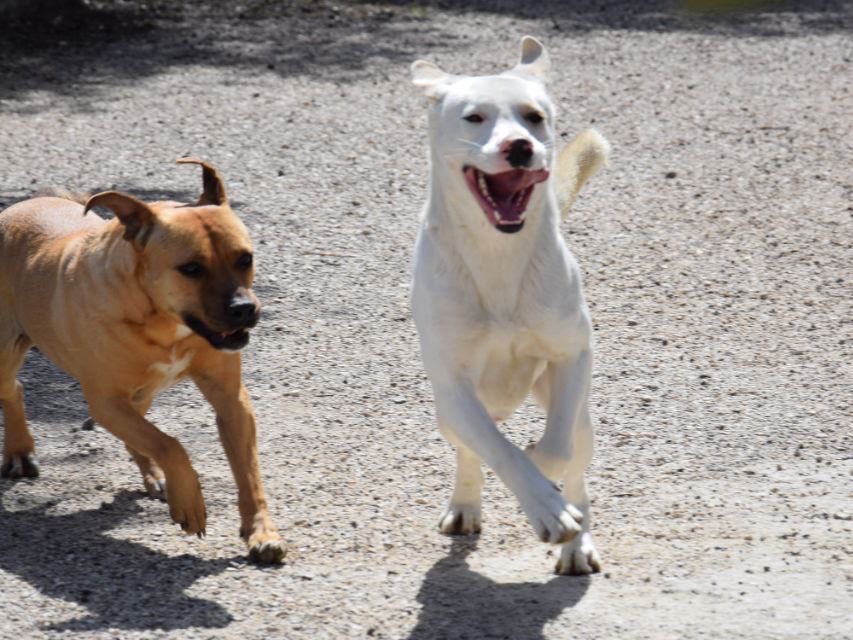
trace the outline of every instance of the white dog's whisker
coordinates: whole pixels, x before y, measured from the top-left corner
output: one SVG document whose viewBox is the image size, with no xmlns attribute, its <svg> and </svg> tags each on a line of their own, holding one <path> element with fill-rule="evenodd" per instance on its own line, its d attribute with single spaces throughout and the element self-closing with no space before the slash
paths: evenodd
<svg viewBox="0 0 853 640">
<path fill-rule="evenodd" d="M 456 141 L 459 142 L 469 145 L 475 148 L 480 149 L 482 148 L 482 145 L 478 143 L 462 138 L 457 138 Z"/>
</svg>

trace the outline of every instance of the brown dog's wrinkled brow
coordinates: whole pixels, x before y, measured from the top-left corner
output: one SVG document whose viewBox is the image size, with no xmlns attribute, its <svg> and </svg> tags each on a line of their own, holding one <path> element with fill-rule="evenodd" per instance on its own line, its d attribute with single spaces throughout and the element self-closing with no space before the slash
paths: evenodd
<svg viewBox="0 0 853 640">
<path fill-rule="evenodd" d="M 210 205 L 221 206 L 227 203 L 227 197 L 222 177 L 214 166 L 202 160 L 191 157 L 185 157 L 175 161 L 180 164 L 199 164 L 203 169 L 203 192 L 199 198 L 196 206 L 201 206 Z"/>
</svg>

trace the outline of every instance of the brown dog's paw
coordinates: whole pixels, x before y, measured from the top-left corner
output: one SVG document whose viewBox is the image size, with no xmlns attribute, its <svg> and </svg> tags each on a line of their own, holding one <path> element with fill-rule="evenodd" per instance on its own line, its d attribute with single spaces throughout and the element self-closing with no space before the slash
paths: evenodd
<svg viewBox="0 0 853 640">
<path fill-rule="evenodd" d="M 28 478 L 37 478 L 39 475 L 39 467 L 36 457 L 32 453 L 28 454 L 11 455 L 4 457 L 4 461 L 0 470 L 0 477 L 13 479 Z"/>
<path fill-rule="evenodd" d="M 165 502 L 167 500 L 166 485 L 166 481 L 164 477 L 157 477 L 151 474 L 147 474 L 143 477 L 143 481 L 146 492 L 150 498 Z"/>
<path fill-rule="evenodd" d="M 170 514 L 173 521 L 179 524 L 184 532 L 188 534 L 195 534 L 202 538 L 205 533 L 206 523 L 206 510 L 200 484 L 196 476 L 192 480 L 182 483 L 171 479 L 167 481 L 166 492 L 166 498 L 170 508 Z"/>
<path fill-rule="evenodd" d="M 249 561 L 260 564 L 279 564 L 283 562 L 287 552 L 284 543 L 279 538 L 261 541 L 249 545 Z"/>
</svg>

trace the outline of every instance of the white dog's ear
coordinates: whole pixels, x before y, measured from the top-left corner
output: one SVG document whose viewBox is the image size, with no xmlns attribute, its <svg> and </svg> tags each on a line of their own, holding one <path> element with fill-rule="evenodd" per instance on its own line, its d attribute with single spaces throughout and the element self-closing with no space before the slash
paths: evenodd
<svg viewBox="0 0 853 640">
<path fill-rule="evenodd" d="M 445 72 L 433 63 L 425 60 L 417 60 L 411 65 L 412 80 L 413 84 L 424 89 L 427 96 L 436 99 L 440 98 L 443 94 L 443 89 L 452 77 L 451 75 Z"/>
<path fill-rule="evenodd" d="M 550 69 L 550 58 L 543 44 L 538 40 L 530 36 L 524 36 L 521 41 L 521 54 L 519 62 L 513 70 L 513 72 L 526 74 L 534 77 L 543 82 L 547 81 L 547 76 Z"/>
</svg>

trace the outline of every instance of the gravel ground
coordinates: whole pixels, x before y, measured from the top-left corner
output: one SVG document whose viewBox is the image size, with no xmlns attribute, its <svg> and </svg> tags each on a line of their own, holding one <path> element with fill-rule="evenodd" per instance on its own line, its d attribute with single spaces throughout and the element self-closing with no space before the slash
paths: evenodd
<svg viewBox="0 0 853 640">
<path fill-rule="evenodd" d="M 385 4 L 251 3 L 226 11 L 195 3 L 178 12 L 162 1 L 146 14 L 127 2 L 41 32 L 8 28 L 0 45 L 0 206 L 8 205 L 49 184 L 83 191 L 117 187 L 144 198 L 193 198 L 201 185 L 198 172 L 172 163 L 186 153 L 217 163 L 235 204 L 257 241 L 258 284 L 266 314 L 245 356 L 245 377 L 259 415 L 261 459 L 274 516 L 291 547 L 282 568 L 259 568 L 244 561 L 234 489 L 208 406 L 189 382 L 169 390 L 154 406 L 151 419 L 185 444 L 201 476 L 210 515 L 206 540 L 181 537 L 162 503 L 148 500 L 122 446 L 101 428 L 80 429 L 88 413 L 77 384 L 33 351 L 21 375 L 43 471 L 38 481 L 0 482 L 0 636 L 7 638 L 300 638 L 518 639 L 851 638 L 851 410 L 853 189 L 851 185 L 853 9 L 841 2 L 781 4 L 758 14 L 687 18 L 660 2 L 504 2 Z M 556 65 L 552 86 L 562 137 L 594 124 L 613 142 L 613 165 L 590 183 L 563 230 L 584 271 L 598 341 L 592 403 L 598 450 L 588 476 L 604 573 L 588 578 L 555 577 L 553 550 L 537 542 L 507 490 L 488 473 L 482 536 L 450 541 L 434 528 L 450 489 L 453 455 L 434 426 L 432 397 L 421 366 L 407 299 L 409 262 L 426 185 L 425 105 L 408 82 L 408 64 L 425 56 L 454 71 L 485 72 L 513 63 L 521 34 L 543 38 Z M 505 429 L 519 445 L 532 441 L 545 425 L 539 410 L 526 405 Z"/>
</svg>

